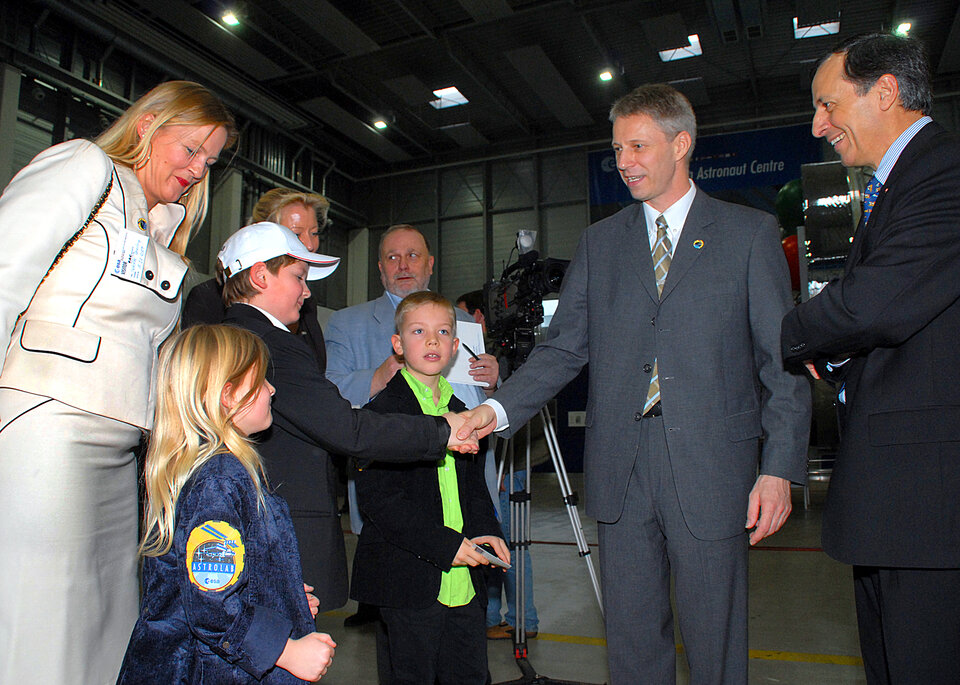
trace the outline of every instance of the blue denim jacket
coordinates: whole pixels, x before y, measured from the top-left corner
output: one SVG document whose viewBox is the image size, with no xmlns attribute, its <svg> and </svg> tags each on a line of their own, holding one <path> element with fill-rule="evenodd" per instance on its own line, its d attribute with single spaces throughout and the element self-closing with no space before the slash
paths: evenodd
<svg viewBox="0 0 960 685">
<path fill-rule="evenodd" d="M 214 456 L 188 482 L 178 498 L 174 539 L 171 551 L 160 557 L 146 557 L 143 563 L 141 613 L 132 633 L 118 681 L 125 684 L 171 683 L 300 683 L 305 682 L 274 666 L 288 638 L 299 638 L 315 630 L 304 590 L 297 544 L 287 505 L 281 497 L 264 491 L 266 508 L 259 508 L 255 487 L 247 471 L 232 454 Z"/>
</svg>

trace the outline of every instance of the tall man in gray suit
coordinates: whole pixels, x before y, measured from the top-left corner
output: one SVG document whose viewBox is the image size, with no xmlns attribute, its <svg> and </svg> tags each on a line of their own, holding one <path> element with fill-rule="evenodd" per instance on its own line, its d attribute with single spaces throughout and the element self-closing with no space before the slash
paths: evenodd
<svg viewBox="0 0 960 685">
<path fill-rule="evenodd" d="M 611 682 L 620 685 L 675 683 L 676 657 L 669 592 L 671 571 L 675 578 L 678 618 L 693 683 L 747 683 L 747 547 L 778 530 L 791 512 L 790 482 L 804 482 L 811 399 L 807 380 L 784 372 L 779 345 L 779 321 L 792 305 L 787 267 L 773 216 L 713 199 L 697 189 L 688 176 L 696 132 L 695 116 L 687 99 L 668 85 L 647 85 L 623 97 L 612 107 L 613 144 L 621 176 L 637 203 L 585 230 L 568 271 L 547 340 L 536 347 L 525 364 L 466 422 L 486 431 L 518 428 L 590 362 L 585 451 L 586 511 L 599 521 L 600 562 Z"/>
</svg>

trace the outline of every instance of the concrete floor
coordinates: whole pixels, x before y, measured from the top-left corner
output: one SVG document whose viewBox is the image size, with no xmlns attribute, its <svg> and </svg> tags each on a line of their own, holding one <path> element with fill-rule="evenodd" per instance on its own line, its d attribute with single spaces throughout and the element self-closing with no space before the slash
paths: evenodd
<svg viewBox="0 0 960 685">
<path fill-rule="evenodd" d="M 819 548 L 820 512 L 826 485 L 811 485 L 811 508 L 804 512 L 802 490 L 794 489 L 794 512 L 781 531 L 750 552 L 750 684 L 815 685 L 866 683 L 859 655 L 850 569 L 829 559 Z M 535 598 L 540 621 L 539 637 L 529 641 L 528 661 L 539 674 L 560 680 L 605 683 L 608 679 L 603 626 L 585 561 L 579 557 L 554 474 L 535 474 L 533 481 L 532 520 L 532 558 Z M 373 628 L 369 627 L 345 629 L 341 622 L 356 609 L 353 601 L 344 608 L 318 616 L 318 630 L 330 633 L 339 644 L 333 666 L 321 682 L 331 685 L 377 684 Z M 495 684 L 520 678 L 510 641 L 488 641 L 489 668 Z M 596 523 L 584 515 L 580 510 L 586 540 L 596 550 Z M 678 685 L 688 685 L 689 677 L 678 634 Z M 573 489 L 582 492 L 580 474 L 570 474 Z M 352 557 L 356 537 L 347 533 L 348 556 Z M 599 574 L 597 554 L 592 560 Z"/>
</svg>

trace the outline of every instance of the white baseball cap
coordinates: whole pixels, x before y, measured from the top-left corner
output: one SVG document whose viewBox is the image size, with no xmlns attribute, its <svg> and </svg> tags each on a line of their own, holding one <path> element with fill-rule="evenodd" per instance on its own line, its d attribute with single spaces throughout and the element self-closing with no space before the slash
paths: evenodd
<svg viewBox="0 0 960 685">
<path fill-rule="evenodd" d="M 260 222 L 243 227 L 228 238 L 218 254 L 218 259 L 226 279 L 258 263 L 283 255 L 287 255 L 310 264 L 306 280 L 316 280 L 324 278 L 332 274 L 340 263 L 340 258 L 310 252 L 290 229 L 272 222 Z"/>
</svg>

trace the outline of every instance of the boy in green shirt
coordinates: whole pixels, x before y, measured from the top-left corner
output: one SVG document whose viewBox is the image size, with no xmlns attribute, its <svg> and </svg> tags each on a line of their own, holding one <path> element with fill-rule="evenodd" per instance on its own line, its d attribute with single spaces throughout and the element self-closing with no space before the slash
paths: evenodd
<svg viewBox="0 0 960 685">
<path fill-rule="evenodd" d="M 459 685 L 483 684 L 487 677 L 485 626 L 486 582 L 477 567 L 491 563 L 475 546 L 487 544 L 500 559 L 509 562 L 509 550 L 499 535 L 499 525 L 485 486 L 482 463 L 475 460 L 453 459 L 449 451 L 443 460 L 400 465 L 374 462 L 357 475 L 358 500 L 366 522 L 358 542 L 351 587 L 352 599 L 378 606 L 387 632 L 377 637 L 381 676 L 387 670 L 391 683 Z M 464 410 L 441 372 L 450 363 L 458 346 L 455 314 L 451 303 L 436 293 L 424 291 L 409 295 L 397 306 L 395 319 L 397 333 L 392 338 L 395 352 L 403 357 L 405 366 L 366 407 L 381 412 L 437 415 Z"/>
</svg>

